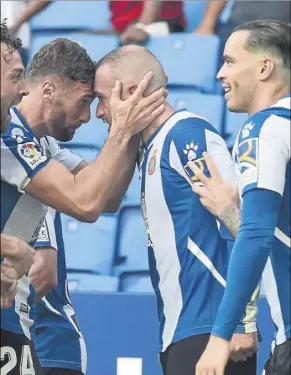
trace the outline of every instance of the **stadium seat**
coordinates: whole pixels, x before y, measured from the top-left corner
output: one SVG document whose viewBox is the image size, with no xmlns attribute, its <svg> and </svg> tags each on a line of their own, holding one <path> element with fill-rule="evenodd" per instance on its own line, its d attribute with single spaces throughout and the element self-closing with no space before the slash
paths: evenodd
<svg viewBox="0 0 291 375">
<path fill-rule="evenodd" d="M 112 271 L 117 225 L 117 219 L 116 215 L 110 214 L 104 214 L 99 217 L 97 222 L 90 224 L 80 222 L 66 215 L 62 215 L 62 220 L 63 234 L 65 246 L 67 263 L 67 270 L 99 272 L 101 274 L 110 275 Z"/>
<path fill-rule="evenodd" d="M 67 276 L 68 282 L 68 287 L 70 292 L 118 292 L 118 287 L 119 280 L 117 277 L 100 275 L 91 274 L 83 273 L 71 273 L 69 271 Z"/>
<path fill-rule="evenodd" d="M 33 31 L 54 30 L 77 30 L 100 29 L 111 29 L 110 18 L 110 13 L 108 3 L 108 1 L 84 1 L 80 2 L 76 1 L 56 1 L 42 12 L 33 18 L 31 24 Z"/>
<path fill-rule="evenodd" d="M 133 178 L 125 195 L 123 203 L 125 204 L 123 205 L 136 205 L 136 206 L 140 205 L 140 188 L 139 175 L 139 171 L 137 167 L 136 168 Z"/>
<path fill-rule="evenodd" d="M 127 292 L 148 293 L 152 293 L 154 292 L 151 281 L 150 276 L 148 271 L 144 271 L 146 272 L 125 272 L 120 275 L 120 279 L 119 290 L 121 292 Z"/>
<path fill-rule="evenodd" d="M 169 91 L 168 100 L 175 110 L 179 110 L 184 108 L 206 118 L 221 134 L 222 131 L 222 126 L 224 106 L 224 100 L 222 96 L 217 95 L 205 94 L 201 93 L 188 89 L 170 89 Z"/>
<path fill-rule="evenodd" d="M 218 63 L 219 40 L 217 36 L 213 36 L 177 33 L 173 33 L 168 36 L 160 37 L 153 37 L 147 42 L 146 46 L 161 62 L 168 77 L 169 86 L 180 86 L 193 87 L 202 91 L 213 93 L 215 92 L 216 70 Z"/>
<path fill-rule="evenodd" d="M 235 142 L 238 132 L 248 118 L 248 115 L 245 113 L 237 113 L 231 112 L 226 109 L 225 124 L 225 136 L 227 144 L 229 148 L 232 148 Z"/>
<path fill-rule="evenodd" d="M 142 215 L 140 206 L 123 206 L 120 211 L 119 216 L 119 221 L 117 238 L 116 259 L 115 263 L 119 264 L 115 270 L 117 274 L 127 271 L 148 271 L 149 268 L 148 263 L 147 238 L 145 226 Z"/>
<path fill-rule="evenodd" d="M 68 38 L 79 43 L 86 49 L 90 56 L 94 61 L 98 61 L 100 59 L 106 54 L 117 47 L 118 47 L 118 39 L 116 36 L 108 35 L 94 35 L 82 33 L 72 32 L 66 32 L 62 33 L 58 32 L 50 32 L 52 33 L 40 34 L 36 34 L 32 39 L 30 50 L 30 55 L 31 57 L 44 45 L 51 42 L 53 39 L 61 37 Z"/>
</svg>

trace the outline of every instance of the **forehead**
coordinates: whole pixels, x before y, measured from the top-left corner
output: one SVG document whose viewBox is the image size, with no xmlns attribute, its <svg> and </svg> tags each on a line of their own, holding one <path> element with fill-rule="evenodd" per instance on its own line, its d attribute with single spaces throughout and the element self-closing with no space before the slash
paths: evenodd
<svg viewBox="0 0 291 375">
<path fill-rule="evenodd" d="M 114 86 L 116 78 L 116 74 L 115 74 L 113 69 L 108 65 L 110 64 L 105 64 L 98 68 L 95 74 L 94 86 L 94 90 L 100 92 L 106 91 L 107 89 L 111 90 Z"/>
<path fill-rule="evenodd" d="M 245 45 L 247 41 L 250 34 L 249 31 L 243 30 L 242 31 L 238 31 L 233 33 L 228 39 L 225 45 L 224 52 L 224 54 L 231 56 L 246 53 L 250 53 L 245 49 Z"/>
<path fill-rule="evenodd" d="M 6 44 L 5 43 L 1 43 L 1 71 L 7 72 L 15 69 L 24 70 L 23 64 L 20 55 L 18 51 L 14 51 L 13 53 L 10 53 L 8 48 Z"/>
<path fill-rule="evenodd" d="M 93 96 L 93 91 L 92 82 L 86 82 L 86 83 L 79 81 L 77 81 L 71 88 L 70 92 L 78 94 L 78 96 Z"/>
</svg>

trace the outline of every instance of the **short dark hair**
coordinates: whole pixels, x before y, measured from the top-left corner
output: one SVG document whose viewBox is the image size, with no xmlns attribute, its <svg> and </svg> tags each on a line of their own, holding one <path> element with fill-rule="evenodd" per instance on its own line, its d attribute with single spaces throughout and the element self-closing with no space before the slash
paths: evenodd
<svg viewBox="0 0 291 375">
<path fill-rule="evenodd" d="M 290 24 L 285 23 L 277 20 L 265 19 L 267 20 L 258 20 L 245 23 L 235 28 L 233 32 L 241 31 L 245 30 L 251 32 L 245 46 L 246 49 L 252 52 L 255 51 L 273 50 L 276 54 L 282 58 L 284 66 L 284 68 L 290 69 Z"/>
<path fill-rule="evenodd" d="M 5 20 L 1 23 L 1 43 L 2 43 L 6 44 L 7 48 L 7 49 L 6 53 L 2 55 L 6 63 L 12 59 L 12 54 L 17 50 L 21 49 L 22 45 L 22 41 L 18 38 L 14 38 L 12 37 L 6 24 L 7 19 L 3 19 Z"/>
<path fill-rule="evenodd" d="M 27 68 L 27 79 L 36 79 L 40 77 L 51 76 L 56 76 L 69 79 L 69 80 L 86 82 L 93 82 L 95 73 L 95 62 L 91 59 L 86 50 L 78 43 L 65 38 L 57 38 L 40 48 L 40 49 L 32 58 Z"/>
</svg>

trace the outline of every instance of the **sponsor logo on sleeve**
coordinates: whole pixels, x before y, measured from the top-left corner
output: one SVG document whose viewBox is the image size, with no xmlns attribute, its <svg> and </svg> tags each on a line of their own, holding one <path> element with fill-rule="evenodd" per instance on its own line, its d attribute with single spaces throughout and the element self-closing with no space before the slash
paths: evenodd
<svg viewBox="0 0 291 375">
<path fill-rule="evenodd" d="M 240 175 L 239 182 L 241 190 L 242 189 L 249 184 L 256 183 L 258 178 L 257 158 L 258 150 L 258 138 L 252 138 L 241 142 L 238 146 L 236 154 L 236 162 L 239 167 Z"/>
<path fill-rule="evenodd" d="M 36 167 L 47 159 L 46 156 L 42 155 L 42 151 L 37 149 L 37 145 L 33 142 L 28 142 L 23 144 L 19 144 L 17 147 L 18 152 L 20 156 L 31 168 L 31 169 L 35 169 Z"/>
</svg>

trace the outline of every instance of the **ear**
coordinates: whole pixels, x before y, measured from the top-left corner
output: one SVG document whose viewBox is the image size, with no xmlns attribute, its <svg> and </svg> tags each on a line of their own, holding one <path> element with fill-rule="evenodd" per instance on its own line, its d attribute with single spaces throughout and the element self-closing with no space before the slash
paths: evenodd
<svg viewBox="0 0 291 375">
<path fill-rule="evenodd" d="M 168 83 L 168 75 L 165 75 L 166 85 L 167 87 Z"/>
<path fill-rule="evenodd" d="M 53 93 L 55 92 L 55 86 L 53 82 L 49 80 L 47 80 L 43 82 L 41 89 L 41 93 L 42 97 L 45 102 L 51 102 L 53 97 Z"/>
<path fill-rule="evenodd" d="M 264 81 L 269 78 L 272 74 L 275 68 L 275 62 L 268 58 L 265 58 L 260 61 L 259 71 L 258 76 L 259 80 Z"/>
</svg>

